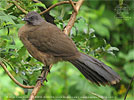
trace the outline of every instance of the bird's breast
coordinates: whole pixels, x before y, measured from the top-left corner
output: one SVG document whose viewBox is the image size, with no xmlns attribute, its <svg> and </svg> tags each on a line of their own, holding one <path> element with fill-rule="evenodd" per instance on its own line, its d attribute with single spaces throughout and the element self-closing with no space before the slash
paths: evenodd
<svg viewBox="0 0 134 100">
<path fill-rule="evenodd" d="M 42 52 L 35 47 L 28 39 L 28 34 L 30 34 L 32 32 L 30 28 L 30 31 L 29 29 L 25 29 L 28 27 L 24 28 L 26 27 L 24 25 L 23 27 L 19 29 L 19 31 L 18 35 L 20 39 L 30 54 L 32 56 L 39 61 L 48 66 L 48 65 L 53 64 L 61 60 L 61 58 L 56 58 L 53 56 L 44 52 Z"/>
</svg>

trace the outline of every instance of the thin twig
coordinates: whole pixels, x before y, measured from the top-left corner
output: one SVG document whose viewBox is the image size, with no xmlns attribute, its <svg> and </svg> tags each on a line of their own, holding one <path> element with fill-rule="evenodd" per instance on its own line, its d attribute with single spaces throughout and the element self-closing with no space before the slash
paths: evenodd
<svg viewBox="0 0 134 100">
<path fill-rule="evenodd" d="M 88 92 L 91 94 L 101 99 L 102 100 L 106 100 L 104 97 L 93 92 Z"/>
<path fill-rule="evenodd" d="M 77 11 L 74 4 L 72 0 L 69 0 L 69 1 L 73 8 L 76 13 L 77 13 Z"/>
<path fill-rule="evenodd" d="M 25 14 L 29 13 L 28 12 L 18 5 L 16 1 L 14 0 L 12 0 L 13 4 L 20 10 Z"/>
<path fill-rule="evenodd" d="M 127 91 L 125 95 L 124 100 L 126 100 L 127 95 L 132 83 L 134 79 L 134 76 L 133 76 L 127 89 Z"/>
<path fill-rule="evenodd" d="M 41 84 L 41 80 L 38 80 L 35 87 L 34 88 L 30 96 L 29 100 L 34 100 L 35 97 L 40 89 L 42 85 Z M 49 70 L 43 70 L 41 74 L 41 77 L 45 77 L 45 80 L 49 72 L 52 67 L 52 65 L 50 65 Z"/>
<path fill-rule="evenodd" d="M 74 24 L 74 23 L 76 19 L 77 13 L 79 10 L 81 6 L 84 1 L 85 0 L 79 0 L 76 4 L 75 9 L 76 7 L 77 12 L 74 11 L 72 14 L 70 19 L 67 25 L 64 30 L 64 33 L 68 35 L 69 35 L 69 33 Z"/>
<path fill-rule="evenodd" d="M 35 87 L 33 86 L 28 86 L 24 85 L 17 81 L 7 69 L 5 65 L 1 62 L 0 63 L 0 64 L 5 71 L 12 80 L 18 85 L 23 88 L 32 89 Z"/>
<path fill-rule="evenodd" d="M 40 15 L 41 15 L 49 11 L 53 8 L 60 5 L 65 4 L 70 4 L 70 2 L 68 1 L 63 1 L 59 2 L 51 6 L 47 9 L 41 12 Z M 75 3 L 77 2 L 72 2 Z"/>
</svg>

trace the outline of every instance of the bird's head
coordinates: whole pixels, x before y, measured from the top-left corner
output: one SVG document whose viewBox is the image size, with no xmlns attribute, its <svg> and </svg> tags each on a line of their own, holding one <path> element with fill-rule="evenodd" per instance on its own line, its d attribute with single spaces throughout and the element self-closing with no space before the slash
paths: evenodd
<svg viewBox="0 0 134 100">
<path fill-rule="evenodd" d="M 41 25 L 39 24 L 45 20 L 37 13 L 38 12 L 32 11 L 28 13 L 23 19 L 25 21 L 29 24 L 32 25 Z"/>
</svg>

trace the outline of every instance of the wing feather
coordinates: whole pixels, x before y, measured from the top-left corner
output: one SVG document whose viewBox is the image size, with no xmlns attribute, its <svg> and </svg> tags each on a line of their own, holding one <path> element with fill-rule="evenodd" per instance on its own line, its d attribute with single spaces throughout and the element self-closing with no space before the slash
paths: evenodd
<svg viewBox="0 0 134 100">
<path fill-rule="evenodd" d="M 29 33 L 28 35 L 28 39 L 32 44 L 33 45 L 39 50 L 46 53 L 51 54 L 54 56 L 63 57 L 76 56 L 74 55 L 78 52 L 76 47 L 72 40 L 66 35 L 58 28 L 54 25 L 50 24 L 46 22 L 44 23 L 38 27 L 35 31 Z"/>
</svg>

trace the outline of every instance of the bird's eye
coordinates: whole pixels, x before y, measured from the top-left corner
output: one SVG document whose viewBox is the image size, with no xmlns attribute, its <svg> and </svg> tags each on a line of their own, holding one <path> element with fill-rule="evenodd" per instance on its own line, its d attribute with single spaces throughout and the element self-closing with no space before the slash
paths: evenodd
<svg viewBox="0 0 134 100">
<path fill-rule="evenodd" d="M 29 18 L 32 20 L 35 18 L 32 16 Z"/>
</svg>

